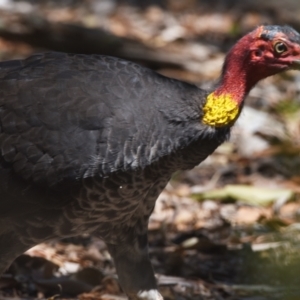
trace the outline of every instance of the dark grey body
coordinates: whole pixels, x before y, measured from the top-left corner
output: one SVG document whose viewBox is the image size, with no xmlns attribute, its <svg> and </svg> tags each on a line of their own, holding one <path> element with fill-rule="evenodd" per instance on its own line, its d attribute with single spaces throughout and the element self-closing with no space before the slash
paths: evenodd
<svg viewBox="0 0 300 300">
<path fill-rule="evenodd" d="M 35 244 L 54 238 L 72 236 L 87 232 L 97 235 L 106 241 L 115 260 L 120 281 L 128 295 L 133 299 L 138 291 L 154 289 L 155 285 L 151 267 L 147 257 L 147 223 L 157 198 L 175 170 L 193 168 L 215 150 L 229 135 L 229 128 L 217 129 L 202 125 L 202 108 L 207 93 L 186 83 L 167 78 L 133 63 L 110 57 L 49 53 L 36 55 L 25 60 L 0 63 L 0 274 L 16 256 Z M 139 270 L 147 274 L 141 280 Z M 132 263 L 133 258 L 136 270 Z"/>
</svg>

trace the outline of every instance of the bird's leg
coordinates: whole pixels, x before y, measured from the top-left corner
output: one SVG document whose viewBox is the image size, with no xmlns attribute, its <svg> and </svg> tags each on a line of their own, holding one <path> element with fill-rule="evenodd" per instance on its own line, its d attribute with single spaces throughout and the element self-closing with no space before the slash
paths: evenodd
<svg viewBox="0 0 300 300">
<path fill-rule="evenodd" d="M 109 251 L 114 260 L 120 284 L 130 300 L 161 300 L 163 299 L 157 289 L 156 281 L 150 260 L 148 256 L 147 234 L 144 234 L 135 238 L 133 240 L 116 245 L 108 244 Z"/>
<path fill-rule="evenodd" d="M 17 257 L 27 250 L 27 249 L 31 247 L 20 242 L 20 240 L 12 233 L 7 233 L 5 234 L 1 234 L 0 237 L 0 276 L 4 273 L 7 268 L 9 267 L 16 257 Z"/>
</svg>

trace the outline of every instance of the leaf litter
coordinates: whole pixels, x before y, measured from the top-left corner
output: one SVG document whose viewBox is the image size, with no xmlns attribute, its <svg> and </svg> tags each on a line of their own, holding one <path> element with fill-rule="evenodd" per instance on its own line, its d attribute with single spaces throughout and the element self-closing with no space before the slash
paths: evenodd
<svg viewBox="0 0 300 300">
<path fill-rule="evenodd" d="M 240 123 L 234 128 L 231 141 L 223 145 L 199 167 L 191 171 L 176 174 L 159 198 L 149 224 L 149 254 L 157 275 L 159 288 L 165 299 L 240 299 L 256 300 L 273 299 L 299 299 L 300 241 L 300 144 L 299 74 L 294 71 L 287 74 L 269 78 L 260 83 L 250 94 Z M 127 5 L 125 1 L 83 1 L 80 5 L 74 1 L 61 1 L 59 5 L 54 1 L 32 1 L 16 2 L 8 0 L 3 2 L 1 9 L 2 26 L 21 33 L 28 30 L 22 18 L 30 13 L 33 21 L 39 21 L 33 17 L 38 14 L 51 23 L 75 24 L 88 28 L 105 28 L 117 36 L 130 38 L 144 44 L 159 54 L 159 66 L 148 64 L 163 74 L 192 82 L 205 88 L 211 86 L 212 82 L 218 75 L 226 50 L 241 35 L 261 22 L 274 23 L 291 20 L 296 27 L 300 28 L 299 20 L 295 16 L 300 9 L 292 0 L 284 7 L 277 1 L 273 5 L 259 1 L 233 1 L 232 10 L 216 1 L 214 11 L 206 0 L 197 5 L 195 1 L 166 0 L 167 6 L 152 5 L 143 7 Z M 37 245 L 18 258 L 0 279 L 0 299 L 106 299 L 119 300 L 126 299 L 117 281 L 114 265 L 103 241 L 90 235 Z M 7 59 L 24 56 L 38 49 L 23 42 L 14 42 L 1 38 L 1 59 Z M 268 14 L 268 9 L 276 10 L 277 16 Z M 170 61 L 180 63 L 170 66 Z M 244 117 L 250 111 L 250 118 Z"/>
</svg>

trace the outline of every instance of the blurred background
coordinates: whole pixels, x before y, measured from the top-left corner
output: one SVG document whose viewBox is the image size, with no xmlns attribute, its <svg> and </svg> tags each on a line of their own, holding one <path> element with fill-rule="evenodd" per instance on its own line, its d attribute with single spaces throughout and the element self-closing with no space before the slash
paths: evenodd
<svg viewBox="0 0 300 300">
<path fill-rule="evenodd" d="M 247 300 L 282 299 L 287 300 L 300 299 L 300 109 L 300 73 L 295 70 L 263 80 L 253 89 L 247 99 L 245 108 L 233 130 L 231 140 L 223 145 L 199 167 L 187 172 L 177 173 L 159 198 L 149 225 L 150 255 L 157 274 L 160 291 L 166 299 L 242 299 Z M 137 62 L 162 74 L 193 83 L 203 88 L 211 87 L 219 75 L 226 52 L 240 37 L 260 24 L 287 24 L 300 31 L 300 4 L 298 0 L 272 1 L 246 0 L 6 0 L 0 0 L 0 60 L 6 60 L 26 57 L 35 52 L 56 51 L 90 54 L 94 53 L 116 56 Z M 0 299 L 45 299 L 74 298 L 83 300 L 90 299 L 125 299 L 116 279 L 114 266 L 103 242 L 96 237 L 84 236 L 77 238 L 36 246 L 17 259 L 0 281 Z"/>
</svg>

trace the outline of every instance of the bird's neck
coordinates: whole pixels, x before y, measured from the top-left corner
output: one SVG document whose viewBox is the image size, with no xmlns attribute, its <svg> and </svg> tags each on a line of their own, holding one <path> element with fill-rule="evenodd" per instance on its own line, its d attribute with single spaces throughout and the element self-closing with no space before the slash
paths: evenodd
<svg viewBox="0 0 300 300">
<path fill-rule="evenodd" d="M 202 123 L 215 127 L 225 127 L 232 126 L 238 117 L 243 106 L 243 101 L 251 89 L 259 79 L 257 75 L 251 76 L 252 73 L 251 66 L 248 62 L 248 53 L 245 49 L 245 45 L 243 45 L 249 41 L 240 40 L 227 56 L 224 64 L 222 74 L 217 87 L 214 91 L 207 96 L 203 109 L 203 116 Z"/>
</svg>

